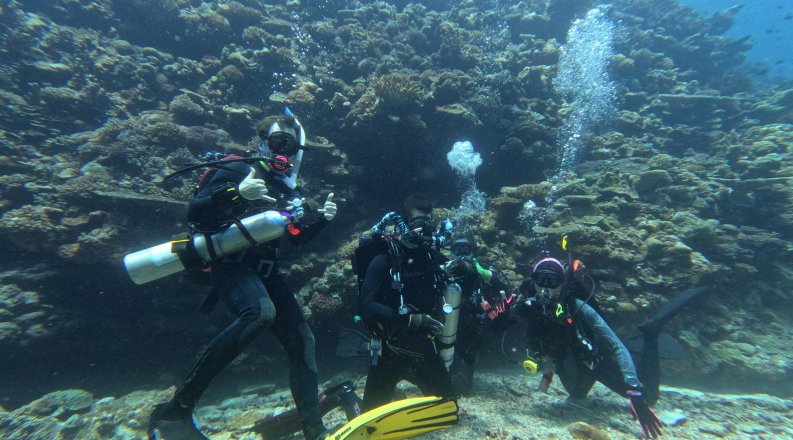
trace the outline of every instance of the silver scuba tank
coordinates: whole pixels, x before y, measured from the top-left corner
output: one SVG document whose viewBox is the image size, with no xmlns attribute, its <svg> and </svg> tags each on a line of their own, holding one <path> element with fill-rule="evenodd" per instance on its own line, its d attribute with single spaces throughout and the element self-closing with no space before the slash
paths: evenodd
<svg viewBox="0 0 793 440">
<path fill-rule="evenodd" d="M 124 257 L 125 268 L 133 282 L 139 285 L 182 271 L 185 267 L 178 254 L 173 251 L 174 240 L 149 248 L 129 254 Z M 287 220 L 278 211 L 267 211 L 241 219 L 241 223 L 257 243 L 261 244 L 279 237 L 283 234 L 288 224 Z M 239 252 L 252 246 L 235 224 L 208 237 L 211 242 L 216 254 L 219 258 Z M 197 234 L 192 237 L 192 247 L 202 262 L 207 263 L 212 260 L 208 247 L 207 236 Z"/>
<path fill-rule="evenodd" d="M 438 340 L 445 346 L 438 352 L 448 370 L 453 362 L 455 348 L 454 345 L 456 341 L 459 316 L 459 312 L 462 295 L 462 288 L 456 283 L 450 283 L 444 291 L 444 299 L 445 303 L 443 309 L 445 315 L 444 326 Z"/>
</svg>

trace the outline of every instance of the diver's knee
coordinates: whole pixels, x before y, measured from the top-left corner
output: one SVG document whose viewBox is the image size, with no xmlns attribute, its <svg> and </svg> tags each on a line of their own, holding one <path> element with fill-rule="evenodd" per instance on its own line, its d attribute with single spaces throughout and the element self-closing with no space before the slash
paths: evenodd
<svg viewBox="0 0 793 440">
<path fill-rule="evenodd" d="M 297 326 L 298 333 L 302 342 L 302 351 L 301 355 L 303 360 L 312 372 L 317 373 L 317 369 L 315 355 L 315 338 L 310 328 L 305 321 Z"/>
<path fill-rule="evenodd" d="M 247 308 L 242 311 L 238 318 L 241 321 L 245 322 L 246 333 L 267 329 L 271 327 L 275 320 L 276 314 L 273 303 L 267 298 L 261 298 L 258 304 Z"/>
</svg>

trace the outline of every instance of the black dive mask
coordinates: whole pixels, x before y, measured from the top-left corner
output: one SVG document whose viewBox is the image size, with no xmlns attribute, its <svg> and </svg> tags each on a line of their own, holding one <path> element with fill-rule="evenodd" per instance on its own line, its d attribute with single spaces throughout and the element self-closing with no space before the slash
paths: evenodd
<svg viewBox="0 0 793 440">
<path fill-rule="evenodd" d="M 289 157 L 293 156 L 297 153 L 299 146 L 298 142 L 292 134 L 281 131 L 276 131 L 266 137 L 267 146 L 272 153 Z"/>
<path fill-rule="evenodd" d="M 450 247 L 450 250 L 454 258 L 472 258 L 474 254 L 474 247 L 472 243 L 465 239 L 461 239 L 453 242 Z"/>
<path fill-rule="evenodd" d="M 408 227 L 410 230 L 410 234 L 406 241 L 411 245 L 417 247 L 427 247 L 431 245 L 436 226 L 433 220 L 430 216 L 418 216 L 409 220 Z"/>
<path fill-rule="evenodd" d="M 556 289 L 562 284 L 563 280 L 563 276 L 556 272 L 549 270 L 538 270 L 532 273 L 532 281 L 539 287 L 543 289 Z"/>
</svg>

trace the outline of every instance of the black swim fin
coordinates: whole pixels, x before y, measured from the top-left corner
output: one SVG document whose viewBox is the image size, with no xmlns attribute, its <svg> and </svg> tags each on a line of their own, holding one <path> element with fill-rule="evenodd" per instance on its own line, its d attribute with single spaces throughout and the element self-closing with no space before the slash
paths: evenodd
<svg viewBox="0 0 793 440">
<path fill-rule="evenodd" d="M 667 301 L 659 310 L 655 316 L 639 324 L 638 327 L 644 337 L 652 337 L 659 334 L 666 323 L 679 313 L 687 304 L 694 300 L 708 290 L 703 287 L 690 289 L 680 293 Z"/>
<path fill-rule="evenodd" d="M 671 335 L 667 333 L 661 333 L 658 338 L 658 354 L 661 359 L 674 360 L 684 359 L 687 355 L 687 352 L 679 342 Z M 644 343 L 644 338 L 640 337 L 624 340 L 624 344 L 629 351 L 640 356 L 643 351 Z"/>
<path fill-rule="evenodd" d="M 168 402 L 160 404 L 155 407 L 149 420 L 147 431 L 148 440 L 210 440 L 198 428 L 195 423 L 191 409 L 183 407 L 173 400 Z"/>
</svg>

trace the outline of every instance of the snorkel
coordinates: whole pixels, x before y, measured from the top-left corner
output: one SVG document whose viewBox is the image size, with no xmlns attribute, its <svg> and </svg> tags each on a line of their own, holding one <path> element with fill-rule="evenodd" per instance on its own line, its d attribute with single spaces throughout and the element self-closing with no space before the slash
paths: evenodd
<svg viewBox="0 0 793 440">
<path fill-rule="evenodd" d="M 284 113 L 288 116 L 293 117 L 298 130 L 297 138 L 298 142 L 298 150 L 295 156 L 291 171 L 288 176 L 285 177 L 283 181 L 290 189 L 294 189 L 297 185 L 297 179 L 299 172 L 304 150 L 306 139 L 306 135 L 305 130 L 302 125 L 289 108 L 288 106 L 285 106 Z"/>
</svg>

